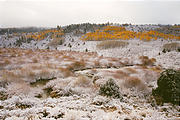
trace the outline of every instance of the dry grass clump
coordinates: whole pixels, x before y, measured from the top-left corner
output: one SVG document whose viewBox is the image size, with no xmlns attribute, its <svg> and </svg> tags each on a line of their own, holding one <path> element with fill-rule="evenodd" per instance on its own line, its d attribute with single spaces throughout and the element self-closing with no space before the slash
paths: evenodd
<svg viewBox="0 0 180 120">
<path fill-rule="evenodd" d="M 113 63 L 112 62 L 108 62 L 107 67 L 112 68 L 110 67 L 114 67 Z"/>
<path fill-rule="evenodd" d="M 47 55 L 43 55 L 42 58 L 44 60 L 49 60 L 51 58 Z"/>
<path fill-rule="evenodd" d="M 62 72 L 63 76 L 63 77 L 67 77 L 74 76 L 73 72 L 71 71 L 67 68 L 61 68 L 60 66 L 59 70 Z"/>
<path fill-rule="evenodd" d="M 54 38 L 48 45 L 48 46 L 57 47 L 58 45 L 62 45 L 64 43 L 65 39 L 62 37 L 60 38 Z"/>
<path fill-rule="evenodd" d="M 127 67 L 129 68 L 125 68 L 125 69 L 128 73 L 133 74 L 137 73 L 137 71 L 133 68 Z"/>
<path fill-rule="evenodd" d="M 31 58 L 29 57 L 25 58 L 21 57 L 18 58 L 18 56 L 14 62 L 15 63 L 20 65 L 28 63 L 31 63 L 29 59 Z"/>
<path fill-rule="evenodd" d="M 94 66 L 97 67 L 101 66 L 100 65 L 100 62 L 97 60 L 94 61 Z"/>
<path fill-rule="evenodd" d="M 151 84 L 152 82 L 157 80 L 159 75 L 160 75 L 160 73 L 155 71 L 153 71 L 150 69 L 144 69 L 144 71 L 143 69 L 141 73 L 143 74 L 143 78 L 142 78 L 144 82 L 148 83 L 146 84 Z"/>
<path fill-rule="evenodd" d="M 15 94 L 17 95 L 21 94 L 25 94 L 29 92 L 29 84 L 25 82 L 22 75 L 20 75 L 24 73 L 19 74 L 21 73 L 18 71 L 11 71 L 5 70 L 1 72 L 2 76 L 1 81 L 3 83 L 7 83 L 5 87 L 6 87 L 8 95 L 10 96 Z"/>
<path fill-rule="evenodd" d="M 115 71 L 115 73 L 113 75 L 114 78 L 117 79 L 122 79 L 129 76 L 126 72 L 123 72 L 122 70 L 119 70 Z"/>
<path fill-rule="evenodd" d="M 11 64 L 11 61 L 7 59 L 3 60 L 5 61 L 0 62 L 0 67 L 3 67 L 7 65 Z"/>
<path fill-rule="evenodd" d="M 4 65 L 5 63 L 6 65 L 11 63 L 11 61 L 7 59 L 5 59 L 4 61 Z"/>
<path fill-rule="evenodd" d="M 31 69 L 21 68 L 23 69 L 19 70 L 19 74 L 18 72 L 19 77 L 25 81 L 29 82 L 33 82 L 37 80 L 38 79 L 49 79 L 55 76 L 54 71 L 53 73 L 50 69 L 46 68 L 36 69 Z"/>
<path fill-rule="evenodd" d="M 43 69 L 39 71 L 36 75 L 37 78 L 50 79 L 48 78 L 54 77 L 50 70 L 46 69 Z"/>
<path fill-rule="evenodd" d="M 32 58 L 32 62 L 34 63 L 38 63 L 38 59 L 36 58 Z"/>
<path fill-rule="evenodd" d="M 155 66 L 149 69 L 151 70 L 158 73 L 162 72 L 162 70 L 160 66 Z"/>
<path fill-rule="evenodd" d="M 122 71 L 123 70 L 117 70 L 116 73 L 126 77 L 129 75 L 127 73 Z"/>
<path fill-rule="evenodd" d="M 2 80 L 6 82 L 18 82 L 23 81 L 21 79 L 21 75 L 17 73 L 16 73 L 13 71 L 4 70 L 3 72 L 2 70 Z"/>
<path fill-rule="evenodd" d="M 126 81 L 125 82 L 126 86 L 132 87 L 139 86 L 137 85 L 141 84 L 141 80 L 137 77 L 128 77 Z"/>
<path fill-rule="evenodd" d="M 67 69 L 69 69 L 71 71 L 83 69 L 86 65 L 84 60 L 82 58 L 80 61 L 76 61 L 72 63 L 72 64 L 67 67 Z"/>
<path fill-rule="evenodd" d="M 94 74 L 98 72 L 97 69 L 92 69 L 91 68 L 90 73 Z"/>
<path fill-rule="evenodd" d="M 135 68 L 140 69 L 148 69 L 148 67 L 146 66 L 138 66 Z"/>
<path fill-rule="evenodd" d="M 124 84 L 125 87 L 130 88 L 134 88 L 132 87 L 139 89 L 140 90 L 144 90 L 146 87 L 144 83 L 137 77 L 127 77 L 129 78 L 125 79 Z"/>
<path fill-rule="evenodd" d="M 81 76 L 78 76 L 77 80 L 75 81 L 75 85 L 82 87 L 90 87 L 92 84 L 89 78 L 83 75 L 79 75 Z"/>
<path fill-rule="evenodd" d="M 7 86 L 7 91 L 8 95 L 12 96 L 13 95 L 26 94 L 30 92 L 30 88 L 29 84 L 25 83 L 27 82 L 22 81 L 20 82 L 12 83 Z"/>
<path fill-rule="evenodd" d="M 70 61 L 74 61 L 76 59 L 74 57 L 66 55 L 63 55 L 62 58 L 64 60 Z"/>
<path fill-rule="evenodd" d="M 120 60 L 120 58 L 113 58 L 111 57 L 107 60 L 114 62 L 116 62 Z"/>
<path fill-rule="evenodd" d="M 29 66 L 28 67 L 33 70 L 42 69 L 44 66 L 41 64 L 32 64 Z"/>
<path fill-rule="evenodd" d="M 44 63 L 47 69 L 56 69 L 57 68 L 56 64 L 51 63 L 47 62 L 45 63 Z"/>
<path fill-rule="evenodd" d="M 36 78 L 36 74 L 33 70 L 27 69 L 22 69 L 21 72 L 21 77 L 22 77 L 29 80 L 30 79 L 31 80 L 35 80 Z"/>
<path fill-rule="evenodd" d="M 97 52 L 89 52 L 85 54 L 88 55 L 90 57 L 98 57 L 98 56 Z"/>
<path fill-rule="evenodd" d="M 25 55 L 33 55 L 33 53 L 34 51 L 30 49 L 26 50 L 23 51 Z"/>
<path fill-rule="evenodd" d="M 153 64 L 157 61 L 156 60 L 155 58 L 148 59 L 150 58 L 147 56 L 140 56 L 139 59 L 141 60 L 141 64 L 144 66 L 150 66 L 155 65 Z"/>
<path fill-rule="evenodd" d="M 174 42 L 172 43 L 168 43 L 163 45 L 163 51 L 180 51 L 180 43 Z"/>
<path fill-rule="evenodd" d="M 100 49 L 105 49 L 114 48 L 118 48 L 116 47 L 120 48 L 118 47 L 124 47 L 128 45 L 129 43 L 124 41 L 120 41 L 111 40 L 107 41 L 102 41 L 101 43 L 97 44 L 97 46 L 96 47 Z"/>
</svg>

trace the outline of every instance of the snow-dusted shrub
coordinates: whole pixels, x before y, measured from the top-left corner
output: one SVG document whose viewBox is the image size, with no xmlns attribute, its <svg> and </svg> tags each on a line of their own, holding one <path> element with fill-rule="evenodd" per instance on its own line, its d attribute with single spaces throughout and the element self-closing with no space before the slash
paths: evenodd
<svg viewBox="0 0 180 120">
<path fill-rule="evenodd" d="M 53 98 L 57 98 L 63 96 L 71 96 L 76 93 L 70 89 L 61 89 L 54 91 L 50 92 L 49 96 Z"/>
<path fill-rule="evenodd" d="M 26 39 L 22 36 L 20 37 L 18 38 L 20 39 L 16 39 L 16 41 L 15 45 L 19 47 L 24 43 L 26 42 Z"/>
<path fill-rule="evenodd" d="M 51 108 L 49 107 L 45 107 L 38 112 L 40 113 L 42 118 L 41 119 L 45 118 L 44 119 L 50 118 L 48 119 L 53 120 L 63 118 L 64 114 L 64 112 L 63 112 L 58 108 L 60 107 L 55 107 Z"/>
<path fill-rule="evenodd" d="M 117 85 L 113 79 L 109 79 L 104 85 L 100 86 L 99 94 L 105 96 L 114 98 L 118 98 L 122 99 L 122 98 L 121 94 L 119 90 L 119 86 Z"/>
<path fill-rule="evenodd" d="M 29 108 L 33 107 L 29 104 L 20 103 L 16 103 L 15 107 L 16 106 L 18 108 L 23 109 Z"/>
<path fill-rule="evenodd" d="M 8 82 L 6 81 L 0 81 L 0 88 L 5 88 L 8 84 Z"/>
<path fill-rule="evenodd" d="M 163 71 L 160 76 L 157 82 L 158 87 L 154 90 L 153 89 L 152 94 L 156 97 L 160 97 L 163 103 L 164 102 L 170 102 L 174 104 L 180 104 L 180 71 L 175 70 L 171 69 L 166 69 L 168 70 Z"/>
<path fill-rule="evenodd" d="M 176 50 L 179 52 L 180 52 L 180 47 Z"/>
<path fill-rule="evenodd" d="M 53 88 L 49 86 L 50 87 L 47 87 L 43 89 L 46 95 L 49 96 L 50 96 L 50 95 L 53 90 Z"/>
<path fill-rule="evenodd" d="M 64 81 L 53 81 L 55 82 L 51 81 L 47 83 L 43 90 L 45 91 L 43 92 L 47 95 L 45 96 L 49 96 L 53 98 L 57 98 L 63 96 L 70 96 L 74 94 L 77 94 L 71 89 L 72 88 L 68 86 L 68 82 L 69 84 L 68 80 L 67 83 L 63 83 L 66 81 L 62 82 Z"/>
<path fill-rule="evenodd" d="M 4 91 L 0 91 L 0 100 L 6 100 L 8 97 L 7 93 Z"/>
</svg>

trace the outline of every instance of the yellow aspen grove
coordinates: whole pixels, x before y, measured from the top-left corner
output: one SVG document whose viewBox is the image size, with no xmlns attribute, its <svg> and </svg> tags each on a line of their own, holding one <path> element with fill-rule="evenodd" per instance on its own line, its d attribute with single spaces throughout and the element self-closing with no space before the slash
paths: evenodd
<svg viewBox="0 0 180 120">
<path fill-rule="evenodd" d="M 65 34 L 63 32 L 60 28 L 60 30 L 51 29 L 49 30 L 45 30 L 40 32 L 32 33 L 27 34 L 26 36 L 27 40 L 29 38 L 36 40 L 41 40 L 45 39 L 48 35 L 51 35 L 52 38 L 60 37 Z"/>
<path fill-rule="evenodd" d="M 137 39 L 149 41 L 152 40 L 157 40 L 158 38 L 169 39 L 174 39 L 179 40 L 180 38 L 179 36 L 173 36 L 175 35 L 161 33 L 157 31 L 150 30 L 150 31 L 139 32 L 129 31 L 124 28 L 125 27 L 115 26 L 108 26 L 104 27 L 102 29 L 98 29 L 94 32 L 90 32 L 85 34 L 86 35 L 82 35 L 81 40 L 107 40 L 120 39 L 124 40 Z"/>
</svg>

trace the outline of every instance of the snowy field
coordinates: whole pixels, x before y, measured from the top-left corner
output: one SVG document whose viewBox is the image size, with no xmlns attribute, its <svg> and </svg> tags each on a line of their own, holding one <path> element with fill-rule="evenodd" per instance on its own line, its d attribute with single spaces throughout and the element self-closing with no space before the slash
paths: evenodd
<svg viewBox="0 0 180 120">
<path fill-rule="evenodd" d="M 169 52 L 163 52 L 163 44 L 172 43 L 171 40 L 160 40 L 146 42 L 138 40 L 126 40 L 129 44 L 123 48 L 100 49 L 95 46 L 103 41 L 83 41 L 78 37 L 68 33 L 65 37 L 65 42 L 55 48 L 47 45 L 51 41 L 50 37 L 40 41 L 32 41 L 29 43 L 24 43 L 18 48 L 13 44 L 16 42 L 16 38 L 4 39 L 3 34 L 0 38 L 0 115 L 0 119 L 11 120 L 53 120 L 57 119 L 62 120 L 180 120 L 180 106 L 169 104 L 171 103 L 166 103 L 162 106 L 157 105 L 151 94 L 152 89 L 157 87 L 157 80 L 161 72 L 166 68 L 180 69 L 180 52 L 173 50 Z M 113 79 L 118 86 L 122 99 L 113 98 L 100 95 L 99 88 L 106 83 L 109 79 Z M 148 65 L 143 62 L 144 58 L 148 61 Z M 172 42 L 180 43 L 180 41 L 174 41 Z"/>
</svg>

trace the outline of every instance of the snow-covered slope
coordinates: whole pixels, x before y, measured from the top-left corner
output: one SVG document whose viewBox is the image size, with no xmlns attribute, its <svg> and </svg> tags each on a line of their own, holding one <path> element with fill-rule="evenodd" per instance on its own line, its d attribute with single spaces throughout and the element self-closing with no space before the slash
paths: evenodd
<svg viewBox="0 0 180 120">
<path fill-rule="evenodd" d="M 17 37 L 8 38 L 7 35 L 0 35 L 0 119 L 11 120 L 53 120 L 57 119 L 64 120 L 179 120 L 180 106 L 167 103 L 165 103 L 160 107 L 151 95 L 151 90 L 157 87 L 157 79 L 162 71 L 167 68 L 180 69 L 180 52 L 176 51 L 162 52 L 164 44 L 175 42 L 180 44 L 180 41 L 164 40 L 160 39 L 147 42 L 135 39 L 126 41 L 128 45 L 124 47 L 105 49 L 100 49 L 95 46 L 103 41 L 84 41 L 80 40 L 80 36 L 76 36 L 72 33 L 68 33 L 64 35 L 65 42 L 61 45 L 54 47 L 48 45 L 53 40 L 48 37 L 46 39 L 38 41 L 33 40 L 28 43 L 24 42 L 21 46 L 16 46 Z M 106 83 L 106 82 L 112 78 L 119 87 L 119 91 L 123 99 L 119 99 L 100 95 L 100 87 Z M 155 29 L 159 26 L 148 26 L 131 26 L 126 28 L 129 30 L 140 31 L 146 29 Z M 146 59 L 151 63 L 144 65 L 142 58 L 148 56 Z M 125 40 L 117 40 L 121 42 Z"/>
</svg>

